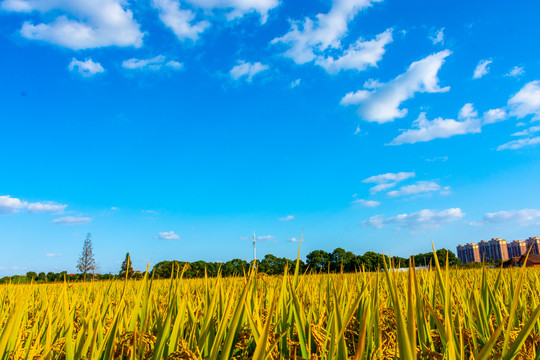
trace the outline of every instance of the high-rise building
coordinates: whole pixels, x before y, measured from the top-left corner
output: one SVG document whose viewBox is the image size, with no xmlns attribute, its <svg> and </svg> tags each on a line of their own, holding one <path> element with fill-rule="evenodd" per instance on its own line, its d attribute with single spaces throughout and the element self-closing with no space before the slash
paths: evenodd
<svg viewBox="0 0 540 360">
<path fill-rule="evenodd" d="M 530 237 L 526 240 L 527 250 L 528 252 L 530 248 L 530 254 L 536 254 L 536 255 L 540 254 L 540 237 Z"/>
<path fill-rule="evenodd" d="M 478 262 L 480 261 L 479 246 L 473 243 L 469 243 L 465 245 L 460 245 L 457 247 L 458 257 L 461 261 L 463 263 Z"/>
<path fill-rule="evenodd" d="M 521 256 L 526 254 L 527 250 L 527 243 L 524 241 L 520 240 L 516 240 L 509 243 L 507 245 L 508 251 L 508 255 L 510 258 L 515 257 L 521 257 Z"/>
<path fill-rule="evenodd" d="M 509 259 L 508 255 L 508 251 L 507 244 L 506 240 L 499 238 L 493 238 L 489 241 L 489 245 L 491 253 L 491 259 L 494 260 L 500 260 L 505 261 Z"/>
<path fill-rule="evenodd" d="M 489 243 L 485 240 L 483 240 L 478 243 L 479 249 L 480 261 L 483 261 L 491 259 L 491 253 Z"/>
</svg>

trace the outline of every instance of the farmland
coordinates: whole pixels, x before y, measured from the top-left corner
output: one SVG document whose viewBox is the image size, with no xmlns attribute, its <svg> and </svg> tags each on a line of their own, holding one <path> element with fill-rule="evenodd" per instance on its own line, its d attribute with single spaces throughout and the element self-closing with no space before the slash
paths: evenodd
<svg viewBox="0 0 540 360">
<path fill-rule="evenodd" d="M 0 309 L 0 352 L 5 359 L 311 359 L 540 359 L 540 270 L 530 268 L 464 270 L 436 264 L 432 269 L 421 271 L 358 272 L 354 274 L 301 274 L 294 268 L 280 276 L 270 276 L 252 271 L 242 276 L 193 279 L 184 279 L 180 268 L 170 280 L 136 280 L 21 285 L 11 284 L 0 286 L 0 293 L 3 303 Z"/>
</svg>

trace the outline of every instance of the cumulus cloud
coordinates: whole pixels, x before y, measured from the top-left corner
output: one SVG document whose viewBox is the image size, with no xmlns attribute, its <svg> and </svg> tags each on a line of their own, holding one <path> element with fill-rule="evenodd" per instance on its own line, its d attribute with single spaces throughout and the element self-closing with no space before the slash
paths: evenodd
<svg viewBox="0 0 540 360">
<path fill-rule="evenodd" d="M 395 197 L 411 195 L 434 192 L 442 190 L 445 192 L 449 191 L 449 187 L 442 188 L 439 184 L 433 181 L 419 181 L 414 184 L 403 186 L 400 189 L 388 192 L 387 195 L 391 197 Z"/>
<path fill-rule="evenodd" d="M 26 203 L 17 198 L 14 198 L 8 195 L 2 195 L 4 196 L 0 196 L 0 214 L 10 214 L 18 212 L 26 207 Z"/>
<path fill-rule="evenodd" d="M 165 232 L 159 232 L 157 236 L 157 238 L 165 240 L 176 240 L 180 239 L 180 236 L 174 233 L 176 232 L 172 231 L 167 231 Z"/>
<path fill-rule="evenodd" d="M 483 218 L 483 222 L 494 223 L 509 222 L 528 223 L 537 220 L 540 216 L 540 209 L 520 209 L 522 210 L 501 211 L 490 213 L 485 214 Z"/>
<path fill-rule="evenodd" d="M 176 0 L 152 0 L 152 6 L 158 10 L 160 19 L 164 25 L 171 29 L 178 39 L 181 40 L 189 39 L 193 41 L 196 41 L 201 33 L 210 26 L 209 22 L 204 20 L 200 21 L 195 21 L 195 16 L 194 12 L 188 9 L 180 9 L 180 2 Z"/>
<path fill-rule="evenodd" d="M 514 67 L 510 69 L 510 70 L 506 75 L 506 76 L 513 77 L 519 77 L 523 75 L 524 73 L 524 69 L 523 67 L 515 66 Z"/>
<path fill-rule="evenodd" d="M 101 64 L 96 62 L 89 58 L 83 61 L 78 60 L 73 58 L 68 67 L 69 71 L 76 72 L 85 77 L 89 77 L 105 71 Z"/>
<path fill-rule="evenodd" d="M 473 78 L 474 79 L 478 79 L 489 73 L 490 69 L 489 66 L 492 62 L 492 60 L 481 60 L 476 67 L 474 71 Z"/>
<path fill-rule="evenodd" d="M 269 69 L 267 65 L 262 64 L 259 62 L 251 63 L 249 62 L 239 61 L 238 65 L 234 66 L 229 72 L 232 79 L 237 80 L 245 77 L 248 82 L 251 82 L 253 77 L 258 74 Z"/>
<path fill-rule="evenodd" d="M 35 24 L 32 20 L 24 21 L 20 32 L 23 37 L 33 40 L 39 40 L 76 50 L 109 46 L 131 46 L 138 47 L 142 46 L 144 34 L 139 30 L 139 25 L 133 18 L 133 14 L 127 7 L 127 3 L 123 0 L 4 0 L 1 4 L 2 10 L 24 13 L 30 17 L 30 13 L 36 13 L 48 19 L 52 18 L 52 22 Z"/>
<path fill-rule="evenodd" d="M 12 197 L 9 195 L 0 196 L 0 214 L 12 214 L 24 210 L 26 210 L 32 213 L 62 213 L 68 205 L 53 202 L 49 201 L 39 202 L 29 202 Z"/>
<path fill-rule="evenodd" d="M 85 224 L 91 222 L 92 218 L 88 217 L 80 216 L 67 216 L 61 218 L 55 219 L 51 222 L 62 225 L 80 225 Z"/>
<path fill-rule="evenodd" d="M 371 208 L 376 207 L 380 205 L 380 201 L 370 200 L 361 199 L 357 199 L 351 202 L 354 204 L 358 204 L 362 206 L 362 207 L 366 207 Z"/>
<path fill-rule="evenodd" d="M 444 27 L 440 29 L 432 36 L 429 38 L 432 40 L 433 44 L 443 44 L 444 42 L 444 32 L 445 28 Z"/>
<path fill-rule="evenodd" d="M 403 102 L 413 97 L 418 92 L 436 93 L 449 91 L 449 87 L 439 87 L 438 72 L 445 60 L 451 53 L 448 49 L 440 52 L 430 55 L 423 59 L 412 63 L 405 73 L 401 74 L 389 82 L 382 84 L 374 90 L 368 90 L 364 89 L 348 93 L 341 100 L 341 105 L 359 105 L 358 113 L 361 118 L 367 121 L 381 123 L 391 122 L 395 119 L 404 117 L 407 113 L 407 109 L 401 109 L 400 107 Z"/>
<path fill-rule="evenodd" d="M 381 60 L 385 52 L 385 46 L 392 41 L 392 31 L 389 29 L 375 37 L 375 39 L 367 41 L 360 39 L 349 47 L 342 55 L 336 58 L 329 56 L 327 57 L 319 56 L 315 62 L 318 65 L 324 68 L 328 73 L 335 74 L 343 70 L 353 70 L 362 71 L 370 67 L 376 67 L 378 62 Z"/>
<path fill-rule="evenodd" d="M 452 208 L 440 211 L 428 209 L 423 210 L 409 214 L 402 214 L 392 217 L 386 218 L 382 215 L 375 215 L 361 223 L 365 226 L 376 228 L 382 228 L 386 225 L 396 225 L 397 227 L 418 228 L 437 228 L 442 224 L 460 220 L 466 215 L 460 208 Z"/>
<path fill-rule="evenodd" d="M 514 150 L 519 149 L 525 147 L 532 146 L 540 143 L 540 135 L 539 137 L 527 138 L 520 139 L 511 141 L 501 145 L 497 148 L 498 151 L 503 150 Z"/>
<path fill-rule="evenodd" d="M 163 55 L 159 55 L 152 58 L 146 59 L 139 59 L 133 58 L 126 60 L 122 62 L 122 66 L 126 69 L 133 70 L 149 70 L 156 71 L 161 70 L 166 68 L 176 70 L 182 69 L 183 64 L 173 60 L 167 61 L 167 58 Z"/>
<path fill-rule="evenodd" d="M 510 98 L 507 105 L 510 107 L 510 114 L 520 119 L 529 115 L 533 115 L 533 120 L 540 120 L 540 80 L 536 80 L 528 83 L 517 93 Z"/>
<path fill-rule="evenodd" d="M 506 119 L 508 114 L 502 109 L 493 109 L 484 113 L 483 117 L 479 117 L 472 103 L 466 103 L 459 112 L 458 119 L 445 119 L 440 117 L 433 120 L 428 120 L 425 113 L 421 113 L 417 119 L 413 123 L 412 128 L 404 131 L 390 142 L 389 145 L 413 144 L 419 142 L 427 142 L 435 139 L 446 138 L 458 135 L 480 133 L 483 125 L 495 123 Z"/>
<path fill-rule="evenodd" d="M 283 54 L 292 59 L 298 64 L 303 64 L 312 61 L 318 56 L 328 49 L 337 49 L 341 47 L 341 40 L 346 34 L 348 30 L 348 22 L 352 20 L 357 14 L 361 10 L 371 6 L 376 1 L 368 0 L 334 0 L 331 8 L 329 12 L 325 14 L 318 14 L 315 19 L 305 18 L 303 22 L 299 21 L 293 22 L 288 32 L 281 37 L 272 40 L 273 44 L 280 43 L 289 48 Z"/>
<path fill-rule="evenodd" d="M 288 216 L 278 218 L 279 221 L 289 221 L 294 219 L 294 216 L 292 215 L 286 215 Z"/>
</svg>

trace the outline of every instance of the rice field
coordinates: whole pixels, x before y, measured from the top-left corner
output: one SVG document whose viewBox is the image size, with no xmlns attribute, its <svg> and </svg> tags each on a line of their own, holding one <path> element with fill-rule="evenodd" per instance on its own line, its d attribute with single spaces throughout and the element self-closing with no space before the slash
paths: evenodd
<svg viewBox="0 0 540 360">
<path fill-rule="evenodd" d="M 400 272 L 389 270 L 378 273 L 359 271 L 355 274 L 298 274 L 298 268 L 279 276 L 270 276 L 252 271 L 242 276 L 225 278 L 182 279 L 182 269 L 170 280 L 121 280 L 90 283 L 74 283 L 17 285 L 11 284 L 0 286 L 0 349 L 1 359 L 322 359 L 540 359 L 540 268 L 460 270 L 437 264 L 431 270 Z"/>
</svg>

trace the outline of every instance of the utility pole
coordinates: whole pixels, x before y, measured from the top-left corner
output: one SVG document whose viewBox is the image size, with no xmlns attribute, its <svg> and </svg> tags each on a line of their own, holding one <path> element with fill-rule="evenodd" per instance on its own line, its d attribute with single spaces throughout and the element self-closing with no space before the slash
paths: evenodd
<svg viewBox="0 0 540 360">
<path fill-rule="evenodd" d="M 255 269 L 257 266 L 256 247 L 256 241 L 255 230 L 253 233 L 253 250 L 254 264 Z"/>
</svg>

